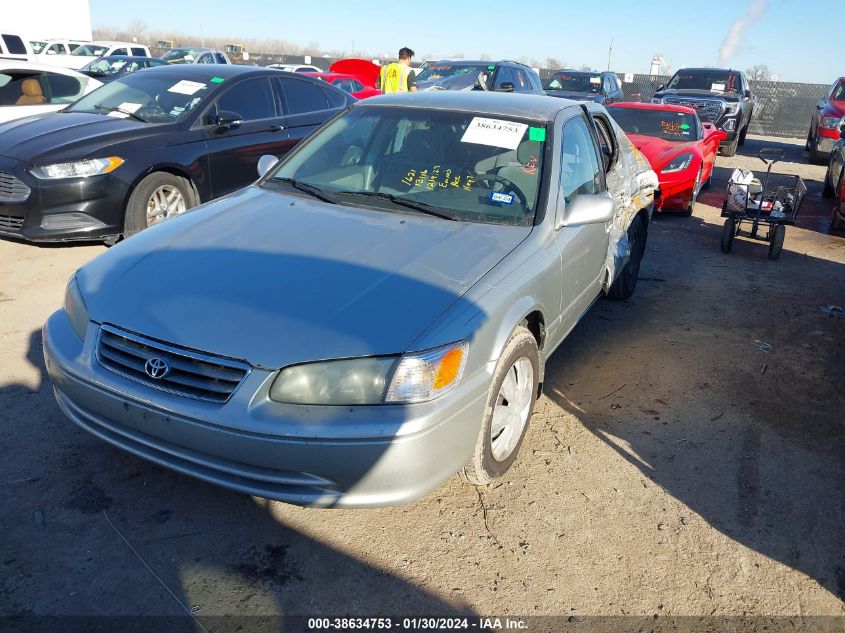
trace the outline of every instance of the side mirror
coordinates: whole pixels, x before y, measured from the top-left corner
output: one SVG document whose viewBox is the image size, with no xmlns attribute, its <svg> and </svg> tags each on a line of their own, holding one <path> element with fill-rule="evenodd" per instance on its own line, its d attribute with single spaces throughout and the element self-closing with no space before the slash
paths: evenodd
<svg viewBox="0 0 845 633">
<path fill-rule="evenodd" d="M 258 162 L 257 167 L 258 174 L 260 178 L 267 174 L 278 162 L 278 158 L 272 155 L 265 154 L 261 156 Z"/>
<path fill-rule="evenodd" d="M 666 85 L 662 84 L 657 87 L 656 92 L 660 92 L 664 90 Z"/>
<path fill-rule="evenodd" d="M 613 218 L 615 211 L 615 204 L 610 194 L 579 194 L 572 202 L 567 205 L 561 196 L 556 212 L 555 225 L 555 230 L 568 226 L 605 223 Z"/>
<path fill-rule="evenodd" d="M 236 112 L 228 111 L 221 111 L 217 114 L 216 124 L 218 128 L 227 129 L 231 129 L 239 127 L 243 122 L 242 116 Z"/>
<path fill-rule="evenodd" d="M 514 92 L 515 88 L 514 84 L 511 82 L 503 82 L 495 91 L 508 92 Z"/>
<path fill-rule="evenodd" d="M 752 94 L 751 90 L 750 89 L 746 89 L 744 95 L 746 98 L 751 98 Z"/>
</svg>

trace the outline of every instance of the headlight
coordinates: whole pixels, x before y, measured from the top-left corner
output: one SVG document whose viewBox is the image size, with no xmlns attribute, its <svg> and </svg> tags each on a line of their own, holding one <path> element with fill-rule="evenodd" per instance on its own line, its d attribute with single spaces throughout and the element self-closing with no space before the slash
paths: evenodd
<svg viewBox="0 0 845 633">
<path fill-rule="evenodd" d="M 820 121 L 820 127 L 827 129 L 834 129 L 838 128 L 841 122 L 845 122 L 845 118 L 835 117 L 822 117 Z"/>
<path fill-rule="evenodd" d="M 467 345 L 464 341 L 427 351 L 403 356 L 395 371 L 385 399 L 386 402 L 401 402 L 412 403 L 430 400 L 451 390 L 457 385 L 461 377 L 466 361 Z"/>
<path fill-rule="evenodd" d="M 272 400 L 283 403 L 306 405 L 375 405 L 385 403 L 409 403 L 430 400 L 454 388 L 460 380 L 466 358 L 466 343 L 458 343 L 431 350 L 398 357 L 363 358 L 310 363 L 288 367 L 282 370 L 271 386 L 269 395 Z"/>
<path fill-rule="evenodd" d="M 691 165 L 693 158 L 693 154 L 688 152 L 679 155 L 670 161 L 661 171 L 663 173 L 669 173 L 682 171 L 686 169 Z"/>
<path fill-rule="evenodd" d="M 75 276 L 72 277 L 67 286 L 64 304 L 64 308 L 68 319 L 73 330 L 80 339 L 84 340 L 88 325 L 89 319 L 85 304 Z"/>
<path fill-rule="evenodd" d="M 737 102 L 726 102 L 724 105 L 724 114 L 727 116 L 733 116 L 739 113 L 740 108 L 740 104 Z"/>
<path fill-rule="evenodd" d="M 124 159 L 119 157 L 112 156 L 107 158 L 83 160 L 74 162 L 60 163 L 36 167 L 31 170 L 31 173 L 38 178 L 43 179 L 56 179 L 82 177 L 88 177 L 112 172 L 124 163 Z"/>
<path fill-rule="evenodd" d="M 379 404 L 383 401 L 390 372 L 397 361 L 397 357 L 365 358 L 312 363 L 288 367 L 282 370 L 270 389 L 270 398 L 278 402 L 294 404 L 329 405 L 366 405 Z"/>
</svg>

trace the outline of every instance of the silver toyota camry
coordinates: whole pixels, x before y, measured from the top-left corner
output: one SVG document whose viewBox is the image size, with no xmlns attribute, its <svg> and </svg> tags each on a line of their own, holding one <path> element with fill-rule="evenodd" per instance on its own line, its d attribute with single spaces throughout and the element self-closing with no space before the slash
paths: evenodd
<svg viewBox="0 0 845 633">
<path fill-rule="evenodd" d="M 44 352 L 59 406 L 74 423 L 118 447 L 173 470 L 249 494 L 303 505 L 353 507 L 398 504 L 421 496 L 458 471 L 471 483 L 486 484 L 504 474 L 515 460 L 542 386 L 545 361 L 598 296 L 626 298 L 634 291 L 657 178 L 601 106 L 532 95 L 442 92 L 380 97 L 358 103 L 325 125 L 280 162 L 265 156 L 259 165 L 260 178 L 254 185 L 164 222 L 124 241 L 81 268 L 69 282 L 64 305 L 43 326 Z"/>
</svg>

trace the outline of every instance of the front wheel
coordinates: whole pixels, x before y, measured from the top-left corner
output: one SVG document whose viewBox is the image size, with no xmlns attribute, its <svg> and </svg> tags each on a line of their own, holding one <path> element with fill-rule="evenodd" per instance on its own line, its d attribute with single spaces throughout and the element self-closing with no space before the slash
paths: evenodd
<svg viewBox="0 0 845 633">
<path fill-rule="evenodd" d="M 171 217 L 182 213 L 196 204 L 192 186 L 186 179 L 167 172 L 153 172 L 140 181 L 130 197 L 127 205 L 124 223 L 124 235 L 127 237 Z"/>
<path fill-rule="evenodd" d="M 684 217 L 689 217 L 693 214 L 699 191 L 700 191 L 701 185 L 702 168 L 700 167 L 693 185 L 691 197 L 688 206 L 683 213 Z"/>
<path fill-rule="evenodd" d="M 609 298 L 616 300 L 627 300 L 633 295 L 637 282 L 641 262 L 645 249 L 647 235 L 645 224 L 642 217 L 637 215 L 628 230 L 628 238 L 630 255 L 626 264 L 606 293 Z"/>
<path fill-rule="evenodd" d="M 738 143 L 739 146 L 743 146 L 745 143 L 748 130 L 748 125 L 745 126 L 739 134 Z"/>
<path fill-rule="evenodd" d="M 532 333 L 525 327 L 519 325 L 511 336 L 502 353 L 492 379 L 481 427 L 471 460 L 462 471 L 463 478 L 474 485 L 485 485 L 502 476 L 514 463 L 528 426 L 537 397 L 540 364 L 538 345 Z"/>
<path fill-rule="evenodd" d="M 735 139 L 735 140 L 721 147 L 722 156 L 727 157 L 731 157 L 735 155 L 737 150 L 738 140 L 739 139 Z"/>
<path fill-rule="evenodd" d="M 775 224 L 772 229 L 771 241 L 769 247 L 768 257 L 772 260 L 776 260 L 780 257 L 785 237 L 785 226 L 782 224 Z"/>
</svg>

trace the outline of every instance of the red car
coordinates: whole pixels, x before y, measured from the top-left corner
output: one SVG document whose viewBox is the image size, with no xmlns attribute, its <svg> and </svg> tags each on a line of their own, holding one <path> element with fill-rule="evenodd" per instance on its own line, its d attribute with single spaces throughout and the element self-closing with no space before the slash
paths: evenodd
<svg viewBox="0 0 845 633">
<path fill-rule="evenodd" d="M 810 161 L 816 163 L 825 163 L 840 137 L 840 127 L 845 121 L 845 77 L 841 77 L 835 81 L 824 98 L 820 100 L 813 114 L 807 141 L 807 148 L 810 153 Z"/>
<path fill-rule="evenodd" d="M 382 94 L 381 92 L 373 87 L 366 86 L 354 76 L 346 74 L 332 72 L 324 73 L 308 72 L 301 74 L 324 80 L 341 89 L 359 99 L 362 99 Z"/>
<path fill-rule="evenodd" d="M 727 138 L 726 132 L 718 130 L 712 123 L 701 122 L 694 110 L 684 106 L 630 102 L 618 102 L 608 106 L 608 111 L 634 144 L 648 159 L 659 180 L 660 188 L 655 198 L 655 210 L 680 210 L 691 216 L 699 190 L 709 185 L 716 156 L 720 143 Z"/>
</svg>

